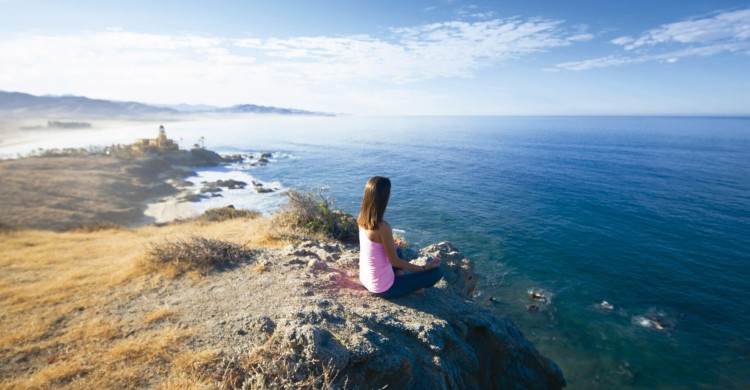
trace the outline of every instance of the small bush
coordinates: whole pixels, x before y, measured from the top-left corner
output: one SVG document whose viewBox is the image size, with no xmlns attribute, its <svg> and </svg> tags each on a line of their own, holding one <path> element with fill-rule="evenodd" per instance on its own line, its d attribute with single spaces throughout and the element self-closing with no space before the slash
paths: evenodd
<svg viewBox="0 0 750 390">
<path fill-rule="evenodd" d="M 250 252 L 238 244 L 219 240 L 200 237 L 194 237 L 188 240 L 169 241 L 162 243 L 151 243 L 149 248 L 148 259 L 157 266 L 170 266 L 175 270 L 177 275 L 190 271 L 197 271 L 206 272 L 223 265 L 228 265 L 250 259 Z"/>
<path fill-rule="evenodd" d="M 320 233 L 333 239 L 348 243 L 352 243 L 358 241 L 358 228 L 354 217 L 334 208 L 335 200 L 323 187 L 319 189 L 305 192 L 290 190 L 286 192 L 289 201 L 282 213 L 294 227 L 302 228 L 314 233 Z"/>
<path fill-rule="evenodd" d="M 210 209 L 204 212 L 199 218 L 199 219 L 210 222 L 220 222 L 233 219 L 242 218 L 251 219 L 259 217 L 260 213 L 253 210 L 237 209 L 230 205 L 231 206 Z"/>
</svg>

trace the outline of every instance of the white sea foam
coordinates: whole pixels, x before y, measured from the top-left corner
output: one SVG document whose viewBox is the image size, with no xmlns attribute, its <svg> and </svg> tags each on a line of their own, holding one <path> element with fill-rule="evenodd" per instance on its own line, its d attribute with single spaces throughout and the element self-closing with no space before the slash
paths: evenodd
<svg viewBox="0 0 750 390">
<path fill-rule="evenodd" d="M 639 315 L 632 317 L 632 321 L 633 324 L 648 328 L 653 328 L 659 330 L 665 330 L 667 325 L 661 321 L 654 319 L 646 317 L 646 316 Z"/>
<path fill-rule="evenodd" d="M 542 289 L 532 288 L 527 290 L 527 292 L 529 295 L 530 299 L 542 303 L 547 304 L 551 303 L 554 294 Z"/>
<path fill-rule="evenodd" d="M 195 184 L 189 189 L 194 193 L 198 194 L 205 184 L 221 180 L 233 180 L 245 182 L 247 186 L 243 189 L 230 189 L 224 188 L 219 192 L 220 196 L 204 199 L 194 205 L 199 214 L 208 209 L 232 205 L 236 208 L 250 209 L 258 211 L 265 215 L 269 215 L 279 208 L 284 200 L 281 194 L 284 188 L 280 181 L 266 182 L 245 171 L 231 169 L 230 167 L 210 168 L 203 170 L 197 170 L 196 175 L 185 179 Z M 256 184 L 263 188 L 269 188 L 275 191 L 267 193 L 257 193 Z"/>
<path fill-rule="evenodd" d="M 654 322 L 650 319 L 647 318 L 643 316 L 634 316 L 632 319 L 632 323 L 640 326 L 649 328 L 654 327 Z"/>
</svg>

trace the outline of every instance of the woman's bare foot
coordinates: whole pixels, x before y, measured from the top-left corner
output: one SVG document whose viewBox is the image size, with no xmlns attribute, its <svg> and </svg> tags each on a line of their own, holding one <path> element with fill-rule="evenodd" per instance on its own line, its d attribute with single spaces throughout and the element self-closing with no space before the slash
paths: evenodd
<svg viewBox="0 0 750 390">
<path fill-rule="evenodd" d="M 419 295 L 424 294 L 425 290 L 426 289 L 422 288 L 420 289 L 419 289 L 415 291 L 414 292 L 414 293 Z"/>
</svg>

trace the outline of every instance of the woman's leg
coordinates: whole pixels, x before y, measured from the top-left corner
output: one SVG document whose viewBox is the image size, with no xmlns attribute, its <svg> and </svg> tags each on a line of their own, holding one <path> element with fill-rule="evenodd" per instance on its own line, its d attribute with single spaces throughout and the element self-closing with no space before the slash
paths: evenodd
<svg viewBox="0 0 750 390">
<path fill-rule="evenodd" d="M 440 267 L 422 272 L 414 272 L 400 276 L 395 276 L 394 284 L 386 291 L 375 295 L 388 299 L 400 297 L 416 291 L 420 289 L 434 286 L 443 276 Z"/>
</svg>

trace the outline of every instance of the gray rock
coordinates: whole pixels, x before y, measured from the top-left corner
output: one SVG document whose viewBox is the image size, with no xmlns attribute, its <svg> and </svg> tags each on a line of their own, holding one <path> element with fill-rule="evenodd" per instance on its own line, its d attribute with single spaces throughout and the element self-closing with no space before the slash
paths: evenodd
<svg viewBox="0 0 750 390">
<path fill-rule="evenodd" d="M 326 263 L 318 259 L 312 259 L 308 261 L 308 266 L 311 270 L 320 271 L 325 271 L 329 270 L 329 268 L 326 264 Z"/>
<path fill-rule="evenodd" d="M 304 324 L 290 324 L 286 329 L 285 336 L 294 352 L 302 356 L 304 360 L 310 362 L 313 367 L 320 368 L 324 365 L 329 365 L 336 371 L 343 371 L 347 366 L 350 359 L 350 354 L 348 349 L 342 345 L 338 338 L 325 329 L 320 327 Z"/>
<path fill-rule="evenodd" d="M 208 185 L 204 187 L 199 191 L 203 194 L 206 193 L 215 193 L 220 192 L 223 190 L 220 188 L 212 185 Z"/>
<path fill-rule="evenodd" d="M 218 180 L 213 182 L 207 184 L 214 187 L 224 187 L 228 189 L 242 189 L 246 187 L 247 183 L 237 180 L 230 179 L 226 180 Z"/>
<path fill-rule="evenodd" d="M 309 372 L 320 372 L 324 364 L 339 372 L 335 385 L 357 388 L 420 389 L 472 389 L 476 388 L 557 389 L 565 386 L 565 379 L 556 364 L 540 354 L 511 321 L 501 318 L 469 299 L 477 284 L 473 261 L 465 258 L 452 244 L 444 242 L 426 247 L 419 252 L 417 262 L 424 262 L 431 258 L 440 257 L 445 277 L 435 288 L 429 289 L 422 295 L 412 295 L 392 300 L 386 300 L 372 296 L 356 283 L 347 282 L 348 278 L 319 279 L 314 283 L 306 282 L 292 294 L 303 301 L 284 323 L 273 327 L 274 337 L 292 349 Z M 328 263 L 293 248 L 285 248 L 287 255 L 309 257 L 308 270 L 330 270 L 332 275 L 356 274 L 356 253 L 342 253 L 340 262 Z M 304 251 L 312 252 L 315 245 L 307 243 Z M 322 289 L 318 283 L 328 286 Z"/>
<path fill-rule="evenodd" d="M 191 193 L 183 196 L 179 198 L 179 200 L 187 202 L 198 202 L 206 198 L 207 198 L 207 196 L 199 194 Z"/>
</svg>

